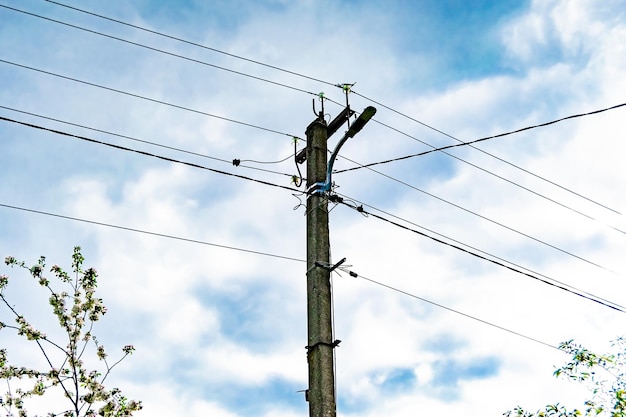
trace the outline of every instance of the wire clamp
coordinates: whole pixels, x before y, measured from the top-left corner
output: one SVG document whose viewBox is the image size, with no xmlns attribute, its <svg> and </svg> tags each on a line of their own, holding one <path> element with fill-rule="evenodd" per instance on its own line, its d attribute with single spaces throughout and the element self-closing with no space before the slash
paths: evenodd
<svg viewBox="0 0 626 417">
<path fill-rule="evenodd" d="M 344 199 L 336 194 L 332 194 L 328 197 L 329 201 L 330 201 L 334 203 L 342 203 Z"/>
</svg>

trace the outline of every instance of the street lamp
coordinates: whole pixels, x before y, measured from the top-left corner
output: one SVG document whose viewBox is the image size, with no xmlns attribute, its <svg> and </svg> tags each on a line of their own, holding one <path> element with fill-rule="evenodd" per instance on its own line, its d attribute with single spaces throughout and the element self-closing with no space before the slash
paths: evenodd
<svg viewBox="0 0 626 417">
<path fill-rule="evenodd" d="M 372 106 L 368 106 L 360 115 L 354 123 L 350 126 L 348 130 L 339 141 L 329 160 L 327 168 L 326 178 L 325 182 L 318 182 L 312 185 L 309 190 L 310 190 L 312 194 L 322 194 L 330 190 L 332 182 L 332 171 L 334 163 L 339 151 L 348 138 L 354 137 L 369 121 L 376 113 L 376 108 Z"/>
</svg>

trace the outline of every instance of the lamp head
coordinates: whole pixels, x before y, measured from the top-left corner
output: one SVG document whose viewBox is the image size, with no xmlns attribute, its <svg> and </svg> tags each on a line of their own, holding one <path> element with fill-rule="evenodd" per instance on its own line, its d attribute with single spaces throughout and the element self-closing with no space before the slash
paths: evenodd
<svg viewBox="0 0 626 417">
<path fill-rule="evenodd" d="M 351 126 L 346 134 L 346 137 L 354 137 L 367 123 L 374 116 L 376 112 L 376 108 L 372 106 L 368 106 Z"/>
</svg>

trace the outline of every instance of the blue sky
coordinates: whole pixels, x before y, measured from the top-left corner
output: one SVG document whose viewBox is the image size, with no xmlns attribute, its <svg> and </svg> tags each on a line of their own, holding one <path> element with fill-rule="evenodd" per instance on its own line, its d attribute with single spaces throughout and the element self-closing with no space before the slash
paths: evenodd
<svg viewBox="0 0 626 417">
<path fill-rule="evenodd" d="M 626 26 L 624 1 L 401 1 L 389 2 L 335 1 L 123 1 L 67 0 L 63 3 L 248 59 L 242 59 L 148 33 L 41 0 L 1 0 L 0 4 L 188 58 L 183 59 L 1 7 L 0 12 L 0 116 L 288 187 L 294 173 L 292 134 L 301 138 L 314 118 L 311 105 L 321 91 L 334 102 L 345 103 L 342 91 L 331 84 L 357 82 L 348 99 L 355 110 L 377 106 L 376 119 L 345 144 L 334 168 L 341 170 L 367 163 L 414 154 L 439 146 L 467 141 L 625 102 Z M 117 369 L 110 382 L 144 403 L 143 415 L 303 417 L 309 413 L 301 391 L 307 387 L 305 264 L 296 260 L 306 258 L 304 199 L 287 190 L 153 158 L 2 120 L 0 124 L 0 204 L 206 242 L 198 244 L 0 207 L 0 253 L 33 262 L 41 255 L 68 268 L 73 245 L 79 245 L 100 276 L 99 291 L 110 310 L 95 331 L 110 350 L 132 343 L 138 351 Z M 622 332 L 625 315 L 340 205 L 329 214 L 332 260 L 343 258 L 361 278 L 333 275 L 337 368 L 338 412 L 344 415 L 497 415 L 520 404 L 532 409 L 550 402 L 573 404 L 585 395 L 580 387 L 552 378 L 552 369 L 567 358 L 555 349 L 464 316 L 468 315 L 554 346 L 571 338 L 601 352 Z M 626 231 L 624 185 L 623 109 L 618 109 L 476 144 L 483 152 L 466 147 L 333 175 L 337 192 L 379 215 L 416 230 L 426 229 L 529 270 L 624 305 L 626 266 L 623 256 Z M 46 308 L 15 271 L 1 265 L 0 273 L 16 276 L 9 293 L 39 323 L 46 324 Z M 2 344 L 19 359 L 31 360 L 31 354 L 3 331 Z M 377 285 L 373 280 L 454 310 L 459 314 Z M 326 119 L 336 116 L 342 106 L 326 101 Z M 223 246 L 284 256 L 292 260 L 227 249 Z M 300 76 L 256 64 L 252 60 L 307 76 Z M 343 128 L 328 143 L 332 150 Z"/>
</svg>

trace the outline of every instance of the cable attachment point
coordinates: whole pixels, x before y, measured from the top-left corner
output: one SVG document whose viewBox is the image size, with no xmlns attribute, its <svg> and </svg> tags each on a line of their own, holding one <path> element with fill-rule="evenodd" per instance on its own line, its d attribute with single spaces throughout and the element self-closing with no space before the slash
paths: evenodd
<svg viewBox="0 0 626 417">
<path fill-rule="evenodd" d="M 344 199 L 336 194 L 333 194 L 328 197 L 329 201 L 335 203 L 342 203 Z"/>
<path fill-rule="evenodd" d="M 340 88 L 347 94 L 351 92 L 351 88 L 357 83 L 355 82 L 350 84 L 348 83 L 340 83 L 335 85 L 335 86 Z"/>
<path fill-rule="evenodd" d="M 317 95 L 321 103 L 321 110 L 318 114 L 316 107 L 315 106 L 315 99 L 312 99 L 313 108 L 313 112 L 317 118 L 318 117 L 322 121 L 324 117 L 324 101 L 326 98 L 324 92 L 321 92 Z"/>
<path fill-rule="evenodd" d="M 305 349 L 307 349 L 307 353 L 310 353 L 313 349 L 318 347 L 321 345 L 328 346 L 334 349 L 334 348 L 338 347 L 341 342 L 341 340 L 335 340 L 333 343 L 325 342 L 320 341 L 314 344 L 309 346 L 305 346 Z"/>
<path fill-rule="evenodd" d="M 303 392 L 305 396 L 305 401 L 308 402 L 309 402 L 309 389 L 304 389 L 306 390 L 301 390 L 297 391 L 295 391 L 299 393 Z"/>
<path fill-rule="evenodd" d="M 321 267 L 329 271 L 330 272 L 332 272 L 344 263 L 345 263 L 346 259 L 345 257 L 342 259 L 334 265 L 326 264 L 316 260 L 315 264 L 316 266 Z"/>
<path fill-rule="evenodd" d="M 236 167 L 240 165 L 241 161 L 240 159 L 233 159 L 232 163 L 234 167 L 235 165 Z"/>
</svg>

